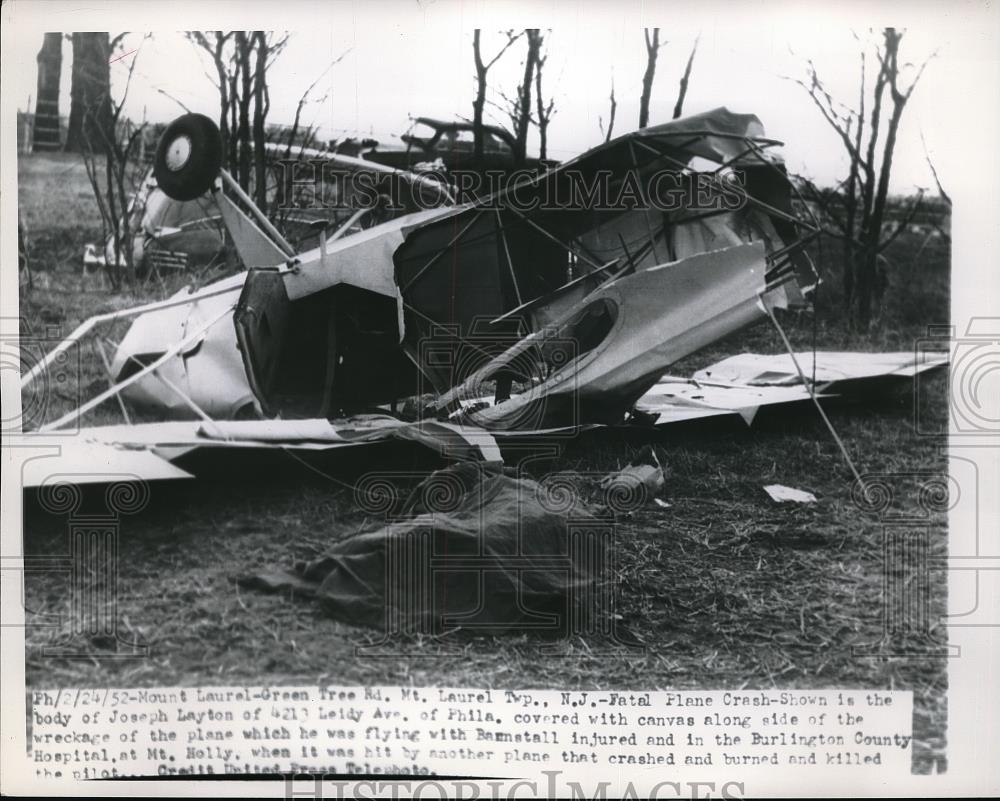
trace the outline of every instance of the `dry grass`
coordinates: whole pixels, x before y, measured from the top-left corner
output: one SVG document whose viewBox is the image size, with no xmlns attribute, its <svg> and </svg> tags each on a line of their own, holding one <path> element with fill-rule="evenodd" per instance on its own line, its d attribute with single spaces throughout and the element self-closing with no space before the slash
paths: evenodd
<svg viewBox="0 0 1000 801">
<path fill-rule="evenodd" d="M 121 635 L 150 645 L 148 657 L 110 661 L 112 642 L 75 636 L 82 658 L 44 657 L 45 644 L 65 641 L 66 627 L 27 629 L 28 686 L 105 686 L 314 683 L 587 688 L 670 688 L 871 687 L 914 690 L 916 770 L 944 769 L 946 670 L 945 659 L 860 658 L 851 649 L 881 638 L 882 534 L 878 522 L 862 514 L 851 501 L 849 479 L 834 444 L 812 410 L 761 416 L 753 429 L 705 424 L 670 430 L 655 446 L 669 473 L 665 495 L 672 508 L 644 507 L 617 524 L 618 628 L 622 637 L 641 646 L 608 654 L 587 638 L 544 644 L 526 635 L 497 638 L 460 634 L 439 640 L 412 638 L 404 643 L 411 655 L 359 656 L 356 647 L 377 641 L 379 633 L 329 619 L 311 602 L 240 590 L 236 575 L 309 557 L 371 522 L 354 507 L 349 480 L 322 479 L 284 456 L 254 477 L 156 487 L 149 508 L 136 516 L 123 519 L 119 541 L 117 614 Z M 915 433 L 914 413 L 940 420 L 946 413 L 946 376 L 938 376 L 921 397 L 832 410 L 840 435 L 865 472 L 946 472 L 938 442 Z M 925 324 L 945 320 L 947 264 L 924 251 L 922 272 L 908 283 L 907 298 L 924 286 L 927 313 L 916 321 L 896 302 L 875 337 L 845 333 L 832 306 L 820 317 L 817 341 L 822 348 L 910 349 Z M 51 268 L 49 289 L 35 293 L 28 308 L 68 327 L 95 309 L 126 301 L 100 294 L 74 295 L 75 262 Z M 625 463 L 646 439 L 606 430 L 575 440 L 549 469 L 605 473 Z M 66 519 L 43 513 L 30 499 L 24 525 L 28 555 L 57 555 L 67 550 Z M 30 574 L 25 598 L 32 613 L 69 613 L 68 582 L 63 574 Z M 780 341 L 761 325 L 677 366 L 678 373 L 740 350 L 780 352 Z M 761 489 L 770 482 L 811 490 L 820 499 L 814 506 L 774 505 Z M 813 333 L 809 318 L 786 320 L 796 347 L 809 348 Z M 946 609 L 944 576 L 935 576 L 931 602 L 932 620 Z M 944 519 L 932 521 L 933 551 L 947 548 Z M 44 170 L 24 169 L 23 176 L 46 175 Z M 405 457 L 397 457 L 392 469 L 405 469 Z"/>
</svg>

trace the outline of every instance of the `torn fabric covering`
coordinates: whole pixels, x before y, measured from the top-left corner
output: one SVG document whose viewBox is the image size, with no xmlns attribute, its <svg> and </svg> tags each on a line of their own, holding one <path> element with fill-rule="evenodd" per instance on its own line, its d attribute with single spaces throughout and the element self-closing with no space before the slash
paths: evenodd
<svg viewBox="0 0 1000 801">
<path fill-rule="evenodd" d="M 260 443 L 277 446 L 303 446 L 309 443 L 321 445 L 352 445 L 391 439 L 397 439 L 417 442 L 447 458 L 463 460 L 501 461 L 500 451 L 491 435 L 482 429 L 429 420 L 407 423 L 392 417 L 379 415 L 363 415 L 343 420 L 331 421 L 324 419 L 302 420 L 222 421 L 210 425 L 204 424 L 198 427 L 198 436 L 214 441 L 227 442 Z"/>
<path fill-rule="evenodd" d="M 188 478 L 192 476 L 171 463 L 200 449 L 250 449 L 324 451 L 392 440 L 417 442 L 448 461 L 501 461 L 501 454 L 494 438 L 484 430 L 434 421 L 409 423 L 383 415 L 364 415 L 344 420 L 275 420 L 202 422 L 198 421 L 179 421 L 85 428 L 67 437 L 47 436 L 44 443 L 63 446 L 62 454 L 46 458 L 24 486 L 38 486 L 52 472 L 81 475 L 78 483 L 87 483 L 86 468 L 94 469 L 95 460 L 107 472 L 128 472 L 141 479 Z M 84 456 L 93 453 L 88 464 Z"/>
<path fill-rule="evenodd" d="M 491 632 L 532 628 L 556 632 L 557 622 L 572 619 L 598 590 L 606 557 L 596 518 L 575 500 L 571 508 L 552 509 L 541 486 L 532 480 L 514 478 L 496 464 L 480 465 L 465 463 L 433 473 L 413 491 L 403 510 L 404 517 L 374 531 L 356 534 L 332 545 L 323 557 L 290 571 L 270 569 L 238 578 L 242 585 L 268 591 L 290 591 L 318 599 L 329 614 L 350 623 L 384 628 L 398 622 L 400 629 L 436 633 L 453 628 Z M 586 538 L 574 531 L 574 524 L 588 527 Z"/>
<path fill-rule="evenodd" d="M 760 281 L 774 291 L 768 298 L 772 305 L 785 306 L 802 299 L 799 289 L 787 292 L 781 287 L 802 277 L 796 254 L 802 241 L 784 241 L 776 227 L 786 202 L 760 208 L 751 192 L 750 209 L 744 209 L 746 196 L 731 186 L 742 208 L 715 223 L 691 224 L 692 230 L 673 241 L 674 228 L 690 224 L 692 216 L 711 218 L 693 202 L 682 202 L 679 209 L 657 206 L 645 195 L 637 205 L 612 201 L 624 187 L 670 174 L 683 183 L 694 174 L 687 168 L 696 156 L 710 160 L 720 169 L 723 165 L 776 173 L 766 188 L 773 194 L 778 184 L 787 196 L 791 189 L 778 163 L 761 152 L 774 141 L 763 139 L 763 129 L 758 118 L 718 109 L 622 136 L 536 177 L 529 177 L 481 202 L 453 212 L 447 219 L 424 223 L 395 251 L 396 278 L 406 309 L 406 329 L 402 344 L 438 393 L 445 393 L 466 378 L 459 368 L 475 363 L 484 336 L 500 337 L 502 333 L 482 325 L 490 320 L 516 327 L 514 311 L 559 291 L 574 279 L 613 263 L 610 275 L 628 270 L 637 274 L 654 265 L 678 261 L 706 250 L 722 254 L 729 245 L 763 243 L 767 262 Z M 598 185 L 602 176 L 611 176 L 608 204 L 580 201 L 581 187 Z"/>
<path fill-rule="evenodd" d="M 454 215 L 457 210 L 447 207 L 426 210 L 394 219 L 328 243 L 325 258 L 321 258 L 320 247 L 298 254 L 298 269 L 285 274 L 285 285 L 290 299 L 295 300 L 341 283 L 346 283 L 397 299 L 399 292 L 393 278 L 393 254 L 409 235 L 422 224 Z"/>
</svg>

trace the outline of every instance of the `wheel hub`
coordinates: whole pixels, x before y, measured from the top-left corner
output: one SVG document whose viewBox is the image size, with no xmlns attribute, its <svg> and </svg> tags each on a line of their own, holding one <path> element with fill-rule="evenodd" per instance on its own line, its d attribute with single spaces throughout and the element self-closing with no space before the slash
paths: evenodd
<svg viewBox="0 0 1000 801">
<path fill-rule="evenodd" d="M 167 168 L 173 172 L 181 170 L 187 163 L 190 157 L 192 149 L 192 143 L 190 138 L 186 136 L 180 136 L 171 142 L 165 154 L 165 160 Z"/>
</svg>

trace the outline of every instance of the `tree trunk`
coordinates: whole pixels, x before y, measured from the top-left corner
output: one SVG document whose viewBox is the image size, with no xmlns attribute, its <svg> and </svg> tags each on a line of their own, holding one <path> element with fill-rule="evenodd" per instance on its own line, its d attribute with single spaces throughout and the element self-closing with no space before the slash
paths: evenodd
<svg viewBox="0 0 1000 801">
<path fill-rule="evenodd" d="M 266 69 L 269 50 L 264 31 L 255 31 L 257 50 L 254 76 L 253 147 L 255 202 L 260 209 L 267 209 L 265 144 L 266 136 L 265 124 L 266 116 L 265 98 L 267 82 Z"/>
<path fill-rule="evenodd" d="M 547 159 L 547 132 L 549 121 L 553 112 L 554 104 L 554 98 L 546 105 L 543 98 L 542 79 L 543 68 L 548 57 L 539 55 L 544 39 L 539 33 L 537 37 L 539 52 L 537 59 L 535 74 L 536 113 L 539 136 L 539 159 L 543 161 Z"/>
<path fill-rule="evenodd" d="M 854 245 L 846 237 L 843 242 L 843 252 L 842 256 L 843 270 L 842 284 L 844 309 L 849 314 L 853 306 L 856 265 L 856 258 Z"/>
<path fill-rule="evenodd" d="M 542 63 L 539 62 L 535 77 L 536 87 L 537 121 L 539 133 L 539 159 L 543 161 L 547 159 L 547 131 L 549 118 L 548 113 L 545 108 L 542 96 Z"/>
<path fill-rule="evenodd" d="M 106 149 L 106 143 L 114 138 L 110 91 L 109 36 L 107 32 L 72 33 L 73 55 L 71 93 L 71 105 L 65 150 L 78 153 L 85 148 L 88 141 L 95 151 L 102 152 Z"/>
<path fill-rule="evenodd" d="M 532 105 L 531 101 L 533 77 L 536 64 L 539 56 L 540 42 L 538 35 L 538 29 L 528 29 L 527 33 L 528 43 L 528 50 L 525 63 L 523 79 L 519 87 L 517 117 L 515 121 L 515 131 L 516 151 L 514 155 L 515 166 L 519 167 L 524 165 L 526 159 L 527 139 L 531 118 Z"/>
<path fill-rule="evenodd" d="M 679 84 L 678 94 L 673 113 L 673 119 L 677 119 L 681 117 L 683 112 L 683 106 L 685 101 L 694 60 L 700 40 L 696 38 L 694 43 Z"/>
<path fill-rule="evenodd" d="M 610 142 L 613 132 L 615 121 L 617 107 L 617 103 L 615 95 L 614 81 L 612 80 L 609 98 L 610 103 L 609 114 L 609 118 L 607 130 L 605 138 L 605 142 Z"/>
<path fill-rule="evenodd" d="M 38 70 L 37 92 L 32 133 L 32 149 L 36 151 L 57 150 L 61 147 L 60 134 L 59 101 L 62 61 L 62 33 L 44 33 L 43 45 L 37 56 Z"/>
<path fill-rule="evenodd" d="M 251 56 L 252 44 L 246 32 L 238 31 L 236 35 L 237 58 L 239 66 L 239 78 L 240 86 L 238 98 L 238 155 L 239 163 L 238 180 L 241 188 L 249 194 L 253 191 L 250 184 L 252 161 L 252 134 L 250 118 L 250 106 L 252 99 L 252 79 Z"/>
<path fill-rule="evenodd" d="M 648 125 L 649 117 L 649 108 L 652 87 L 654 79 L 659 46 L 659 28 L 653 28 L 651 37 L 647 28 L 644 33 L 647 51 L 647 62 L 642 81 L 642 92 L 640 100 L 639 121 L 639 128 L 644 128 Z"/>
<path fill-rule="evenodd" d="M 476 29 L 474 33 L 473 44 L 476 73 L 476 96 L 473 105 L 474 163 L 481 166 L 484 154 L 483 116 L 486 94 L 488 69 L 484 64 L 481 57 L 480 30 Z"/>
<path fill-rule="evenodd" d="M 227 167 L 231 172 L 234 168 L 235 157 L 232 148 L 233 140 L 232 133 L 229 123 L 229 117 L 231 97 L 229 91 L 229 84 L 224 55 L 225 44 L 230 34 L 224 34 L 220 31 L 216 31 L 213 54 L 213 61 L 217 72 L 219 91 L 220 111 L 219 124 L 223 147 L 227 160 Z"/>
</svg>

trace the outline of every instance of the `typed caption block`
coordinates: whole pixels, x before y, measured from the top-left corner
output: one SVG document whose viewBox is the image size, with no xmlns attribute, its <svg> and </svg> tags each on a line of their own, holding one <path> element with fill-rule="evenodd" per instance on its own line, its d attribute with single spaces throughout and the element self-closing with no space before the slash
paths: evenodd
<svg viewBox="0 0 1000 801">
<path fill-rule="evenodd" d="M 530 776 L 553 770 L 634 771 L 694 768 L 764 769 L 910 771 L 912 747 L 912 693 L 868 690 L 713 691 L 709 692 L 581 692 L 329 686 L 54 690 L 32 692 L 28 758 L 38 778 L 98 779 L 131 776 L 267 774 Z"/>
</svg>

